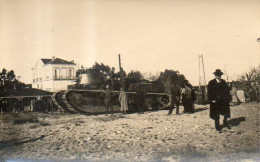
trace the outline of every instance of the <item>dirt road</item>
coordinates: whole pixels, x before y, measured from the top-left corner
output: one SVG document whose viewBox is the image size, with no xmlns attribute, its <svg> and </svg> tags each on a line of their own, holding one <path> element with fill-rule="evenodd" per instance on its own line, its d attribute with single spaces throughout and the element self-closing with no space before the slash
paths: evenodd
<svg viewBox="0 0 260 162">
<path fill-rule="evenodd" d="M 0 127 L 0 155 L 2 159 L 40 159 L 51 160 L 49 159 L 64 160 L 117 161 L 221 161 L 240 160 L 255 161 L 260 160 L 260 129 L 259 125 L 260 109 L 260 104 L 254 103 L 248 103 L 231 107 L 231 118 L 229 122 L 231 129 L 223 128 L 222 133 L 215 131 L 213 120 L 209 119 L 209 110 L 204 106 L 196 105 L 197 112 L 193 114 L 184 114 L 167 116 L 167 111 L 147 112 L 144 114 L 126 114 L 128 115 L 117 114 L 113 116 L 105 116 L 103 115 L 93 116 L 61 114 L 52 114 L 28 113 L 17 115 L 0 115 L 1 124 Z M 30 116 L 29 123 L 20 124 L 18 119 L 26 116 Z"/>
</svg>

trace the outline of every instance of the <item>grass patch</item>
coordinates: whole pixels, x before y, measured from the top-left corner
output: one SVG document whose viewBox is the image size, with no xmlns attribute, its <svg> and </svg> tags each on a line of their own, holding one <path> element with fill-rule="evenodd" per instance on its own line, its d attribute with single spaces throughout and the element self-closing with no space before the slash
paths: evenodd
<svg viewBox="0 0 260 162">
<path fill-rule="evenodd" d="M 110 115 L 103 117 L 95 118 L 95 120 L 103 122 L 107 122 L 116 120 L 124 118 L 127 118 L 123 115 Z"/>
</svg>

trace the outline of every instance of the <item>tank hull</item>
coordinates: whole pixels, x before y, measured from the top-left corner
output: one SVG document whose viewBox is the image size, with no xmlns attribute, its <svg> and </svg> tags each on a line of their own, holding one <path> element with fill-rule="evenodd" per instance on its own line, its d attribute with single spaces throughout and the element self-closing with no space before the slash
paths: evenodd
<svg viewBox="0 0 260 162">
<path fill-rule="evenodd" d="M 104 95 L 105 91 L 103 90 L 69 90 L 67 91 L 58 92 L 52 96 L 53 103 L 59 108 L 61 108 L 66 111 L 72 113 L 80 113 L 92 115 L 97 114 L 101 114 L 106 113 L 106 105 L 104 101 Z M 155 105 L 158 107 L 163 106 L 162 99 L 163 98 L 167 97 L 165 93 L 146 93 L 145 100 L 145 109 L 147 110 Z M 135 92 L 127 92 L 128 98 L 129 104 L 128 102 L 129 108 L 128 112 L 137 112 L 139 108 L 136 105 L 135 101 L 136 99 Z M 112 103 L 114 112 L 123 112 L 120 108 L 120 104 L 118 100 L 119 95 L 119 91 L 113 91 L 113 98 Z"/>
</svg>

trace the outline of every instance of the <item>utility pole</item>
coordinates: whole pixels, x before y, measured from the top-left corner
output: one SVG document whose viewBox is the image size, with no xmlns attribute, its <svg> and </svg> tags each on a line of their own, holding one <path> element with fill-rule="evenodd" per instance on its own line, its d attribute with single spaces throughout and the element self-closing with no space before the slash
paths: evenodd
<svg viewBox="0 0 260 162">
<path fill-rule="evenodd" d="M 205 89 L 206 94 L 207 93 L 207 89 L 205 75 L 205 70 L 204 66 L 203 55 L 201 55 L 203 68 L 204 81 Z"/>
<path fill-rule="evenodd" d="M 201 75 L 200 69 L 201 65 L 200 64 L 200 57 L 201 57 L 199 53 L 199 89 L 201 89 L 201 78 L 200 73 Z"/>
<path fill-rule="evenodd" d="M 121 71 L 121 59 L 120 54 L 118 54 L 119 62 L 119 71 Z"/>
</svg>

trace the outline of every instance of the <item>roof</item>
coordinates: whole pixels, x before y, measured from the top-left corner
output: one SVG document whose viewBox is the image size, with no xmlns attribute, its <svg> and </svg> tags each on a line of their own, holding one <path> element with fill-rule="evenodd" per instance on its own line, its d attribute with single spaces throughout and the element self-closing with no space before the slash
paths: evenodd
<svg viewBox="0 0 260 162">
<path fill-rule="evenodd" d="M 51 61 L 53 59 L 41 59 L 44 64 L 45 64 Z"/>
<path fill-rule="evenodd" d="M 44 64 L 64 64 L 77 65 L 73 62 L 67 61 L 59 58 L 55 58 L 54 60 L 50 59 L 41 59 Z"/>
</svg>

